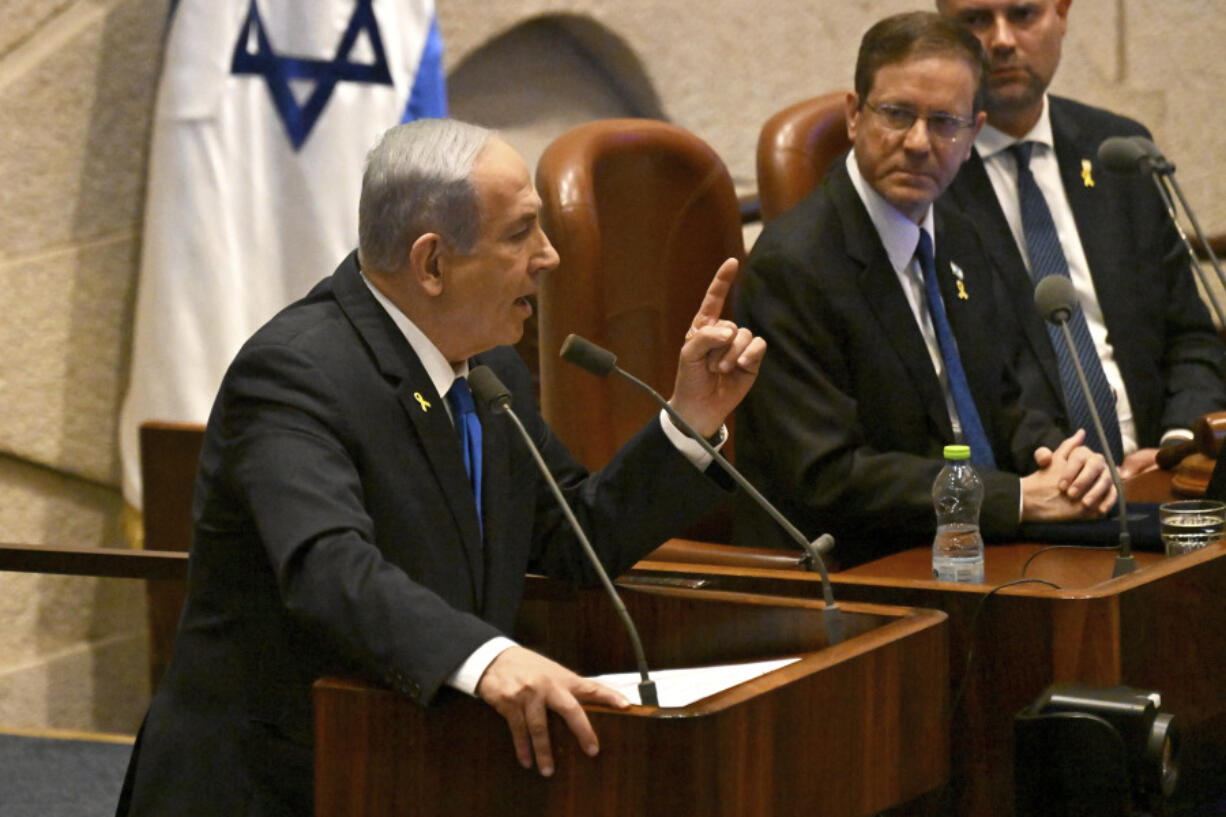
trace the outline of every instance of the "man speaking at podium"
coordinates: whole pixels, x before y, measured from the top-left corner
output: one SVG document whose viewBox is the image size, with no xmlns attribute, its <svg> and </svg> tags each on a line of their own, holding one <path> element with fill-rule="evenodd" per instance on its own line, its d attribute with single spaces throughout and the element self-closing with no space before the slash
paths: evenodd
<svg viewBox="0 0 1226 817">
<path fill-rule="evenodd" d="M 529 569 L 581 581 L 593 576 L 575 539 L 509 420 L 474 404 L 465 379 L 470 365 L 488 364 L 509 388 L 515 405 L 610 573 L 620 572 L 710 506 L 725 490 L 702 473 L 709 459 L 663 417 L 648 424 L 602 471 L 588 476 L 561 446 L 535 410 L 528 371 L 512 349 L 532 308 L 526 299 L 559 259 L 539 222 L 540 203 L 524 161 L 504 142 L 484 129 L 448 120 L 421 120 L 389 130 L 369 157 L 361 194 L 359 249 L 303 299 L 282 311 L 249 340 L 229 368 L 210 416 L 195 491 L 188 597 L 171 661 L 137 739 L 119 807 L 120 815 L 312 814 L 312 682 L 327 674 L 379 678 L 424 705 L 446 684 L 482 698 L 506 718 L 520 763 L 553 773 L 546 712 L 560 713 L 588 755 L 599 749 L 581 702 L 627 706 L 621 696 L 507 640 Z M 731 260 L 718 271 L 681 349 L 672 406 L 701 433 L 714 436 L 755 379 L 766 345 L 719 316 L 737 269 Z"/>
<path fill-rule="evenodd" d="M 985 58 L 975 37 L 937 14 L 918 12 L 886 18 L 869 29 L 861 43 L 846 114 L 853 150 L 805 200 L 766 227 L 753 250 L 737 304 L 738 319 L 771 345 L 758 384 L 743 404 L 738 425 L 737 461 L 808 535 L 830 530 L 838 543 L 833 554 L 843 568 L 931 540 L 936 527 L 930 491 L 946 444 L 964 440 L 985 484 L 980 524 L 986 537 L 1014 534 L 1020 521 L 1100 516 L 1116 498 L 1103 457 L 1084 448 L 1080 432 L 1065 440 L 1046 415 L 1022 410 L 997 332 L 991 274 L 982 248 L 966 221 L 934 204 L 968 156 L 983 120 L 978 94 Z M 743 503 L 737 518 L 738 543 L 786 546 L 765 517 Z"/>
</svg>

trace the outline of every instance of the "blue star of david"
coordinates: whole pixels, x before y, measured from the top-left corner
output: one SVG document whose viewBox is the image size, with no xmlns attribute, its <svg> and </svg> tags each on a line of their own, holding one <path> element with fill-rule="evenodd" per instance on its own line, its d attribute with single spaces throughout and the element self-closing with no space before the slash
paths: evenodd
<svg viewBox="0 0 1226 817">
<path fill-rule="evenodd" d="M 300 57 L 282 56 L 275 53 L 264 28 L 255 0 L 251 0 L 247 17 L 239 32 L 232 59 L 231 72 L 235 75 L 255 75 L 263 77 L 295 151 L 305 143 L 339 81 L 393 85 L 371 0 L 359 0 L 331 61 Z M 374 56 L 373 64 L 351 63 L 349 56 L 358 37 L 363 31 L 367 34 Z M 299 105 L 290 90 L 289 81 L 295 79 L 308 79 L 317 83 L 304 105 Z M 249 45 L 254 38 L 256 50 L 251 52 Z"/>
</svg>

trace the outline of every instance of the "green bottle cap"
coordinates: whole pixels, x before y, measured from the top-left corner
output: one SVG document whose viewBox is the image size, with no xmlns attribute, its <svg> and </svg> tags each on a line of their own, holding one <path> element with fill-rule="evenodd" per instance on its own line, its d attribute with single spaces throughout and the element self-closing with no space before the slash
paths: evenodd
<svg viewBox="0 0 1226 817">
<path fill-rule="evenodd" d="M 948 460 L 966 460 L 970 458 L 970 449 L 968 445 L 946 445 L 943 450 L 944 458 Z"/>
</svg>

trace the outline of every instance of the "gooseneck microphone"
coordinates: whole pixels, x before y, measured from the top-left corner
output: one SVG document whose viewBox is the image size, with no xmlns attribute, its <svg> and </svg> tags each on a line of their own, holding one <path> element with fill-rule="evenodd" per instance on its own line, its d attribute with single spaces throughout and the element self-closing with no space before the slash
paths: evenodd
<svg viewBox="0 0 1226 817">
<path fill-rule="evenodd" d="M 569 334 L 559 351 L 562 358 L 600 377 L 616 373 L 650 395 L 686 435 L 695 440 L 746 493 L 781 526 L 806 554 L 804 564 L 809 571 L 820 573 L 824 601 L 823 620 L 828 644 L 832 645 L 843 642 L 845 633 L 841 610 L 835 601 L 822 553 L 827 552 L 835 545 L 831 534 L 823 534 L 811 542 L 793 525 L 704 437 L 679 415 L 665 399 L 647 384 L 616 365 L 616 355 L 575 334 Z"/>
<path fill-rule="evenodd" d="M 641 705 L 658 706 L 658 696 L 654 681 L 650 677 L 647 663 L 638 632 L 627 610 L 582 528 L 526 429 L 512 408 L 510 392 L 488 366 L 481 365 L 469 370 L 468 381 L 475 398 L 486 404 L 496 413 L 504 413 L 513 421 L 580 543 L 587 557 L 598 575 L 629 635 L 636 658 L 640 680 L 638 687 Z"/>
<path fill-rule="evenodd" d="M 1078 376 L 1078 380 L 1086 400 L 1111 477 L 1117 491 L 1120 523 L 1119 544 L 1119 554 L 1114 564 L 1113 578 L 1135 571 L 1136 563 L 1131 553 L 1131 540 L 1127 525 L 1127 506 L 1121 478 L 1109 447 L 1100 418 L 1067 323 L 1075 308 L 1076 298 L 1071 280 L 1062 276 L 1052 275 L 1040 281 L 1035 290 L 1035 303 L 1041 315 L 1049 322 L 1060 327 Z"/>
<path fill-rule="evenodd" d="M 1102 141 L 1098 151 L 1099 161 L 1109 170 L 1122 174 L 1145 173 L 1150 175 L 1161 197 L 1168 214 L 1188 252 L 1191 264 L 1209 298 L 1221 325 L 1226 326 L 1226 312 L 1215 293 L 1215 288 L 1209 285 L 1208 275 L 1201 264 L 1194 247 L 1179 221 L 1171 189 L 1177 195 L 1199 241 L 1206 251 L 1221 285 L 1226 288 L 1226 275 L 1175 177 L 1175 166 L 1167 160 L 1152 141 L 1142 136 L 1115 136 Z"/>
<path fill-rule="evenodd" d="M 1153 143 L 1141 137 L 1133 136 L 1114 136 L 1103 140 L 1098 150 L 1098 159 L 1108 170 L 1124 174 L 1137 172 L 1166 174 L 1173 173 L 1175 168 L 1161 154 Z"/>
</svg>

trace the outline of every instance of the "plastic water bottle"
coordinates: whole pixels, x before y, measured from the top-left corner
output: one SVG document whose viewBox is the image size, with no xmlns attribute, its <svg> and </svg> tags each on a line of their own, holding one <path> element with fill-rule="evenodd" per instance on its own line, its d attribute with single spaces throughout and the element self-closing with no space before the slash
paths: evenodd
<svg viewBox="0 0 1226 817">
<path fill-rule="evenodd" d="M 970 451 L 967 445 L 949 445 L 944 448 L 945 464 L 934 482 L 932 492 L 938 529 L 933 544 L 933 575 L 937 580 L 976 583 L 984 583 L 984 546 L 979 527 L 979 515 L 983 497 L 983 485 L 969 459 Z"/>
</svg>

